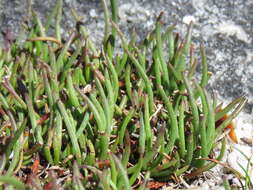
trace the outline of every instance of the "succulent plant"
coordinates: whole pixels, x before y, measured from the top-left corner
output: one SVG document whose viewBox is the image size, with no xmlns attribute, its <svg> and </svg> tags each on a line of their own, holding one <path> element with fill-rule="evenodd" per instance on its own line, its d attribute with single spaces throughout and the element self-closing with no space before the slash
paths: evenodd
<svg viewBox="0 0 253 190">
<path fill-rule="evenodd" d="M 185 39 L 181 40 L 178 34 L 173 33 L 174 26 L 170 26 L 162 33 L 163 25 L 161 21 L 162 13 L 158 16 L 155 29 L 143 41 L 138 43 L 133 39 L 129 42 L 124 36 L 117 25 L 117 10 L 116 1 L 112 0 L 112 20 L 110 20 L 106 2 L 102 0 L 105 11 L 105 32 L 102 50 L 95 47 L 90 39 L 84 26 L 75 13 L 77 21 L 76 29 L 64 43 L 60 33 L 60 26 L 62 7 L 62 1 L 58 0 L 56 7 L 44 26 L 35 12 L 32 22 L 32 26 L 27 25 L 25 30 L 28 34 L 27 40 L 21 44 L 18 37 L 15 42 L 9 43 L 9 48 L 1 49 L 0 58 L 0 76 L 1 80 L 0 93 L 0 136 L 1 140 L 0 149 L 0 183 L 8 183 L 20 189 L 26 189 L 25 185 L 42 189 L 54 189 L 58 187 L 81 189 L 132 189 L 150 189 L 149 180 L 158 181 L 168 181 L 178 176 L 182 176 L 187 179 L 197 176 L 215 166 L 215 163 L 205 161 L 209 158 L 220 160 L 225 152 L 225 138 L 219 138 L 227 126 L 237 115 L 242 108 L 246 101 L 246 97 L 239 97 L 224 108 L 217 104 L 217 99 L 209 95 L 205 88 L 210 77 L 208 70 L 204 46 L 200 46 L 202 72 L 200 81 L 193 79 L 197 62 L 195 57 L 191 40 L 193 24 L 189 25 Z M 55 16 L 55 37 L 48 37 L 48 30 Z M 121 41 L 121 53 L 115 54 L 115 41 Z M 213 150 L 221 141 L 222 145 L 218 156 L 214 155 Z"/>
</svg>

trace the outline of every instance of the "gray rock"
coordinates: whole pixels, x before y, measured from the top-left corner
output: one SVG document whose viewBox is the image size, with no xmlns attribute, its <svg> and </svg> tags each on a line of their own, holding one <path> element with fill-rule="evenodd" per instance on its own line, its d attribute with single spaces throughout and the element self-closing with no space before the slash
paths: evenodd
<svg viewBox="0 0 253 190">
<path fill-rule="evenodd" d="M 197 48 L 200 42 L 204 42 L 206 48 L 208 59 L 209 69 L 214 74 L 210 81 L 210 88 L 218 93 L 222 99 L 229 100 L 245 94 L 250 98 L 245 109 L 246 112 L 252 112 L 253 98 L 253 64 L 252 66 L 253 58 L 253 1 L 249 0 L 238 0 L 234 1 L 230 0 L 156 0 L 119 0 L 119 24 L 122 30 L 127 34 L 131 33 L 133 27 L 141 39 L 153 28 L 156 16 L 162 11 L 164 11 L 164 24 L 169 25 L 175 23 L 177 24 L 177 32 L 184 33 L 186 29 L 186 23 L 191 19 L 195 20 L 195 25 L 193 33 L 194 39 Z M 103 35 L 103 11 L 101 1 L 97 0 L 76 0 L 70 1 L 64 0 L 64 6 L 63 17 L 64 21 L 62 22 L 63 28 L 67 31 L 74 27 L 74 20 L 69 9 L 73 8 L 81 15 L 85 24 L 90 32 L 91 38 L 98 43 L 101 42 Z M 18 26 L 23 19 L 27 16 L 27 6 L 26 1 L 14 0 L 2 0 L 0 7 L 0 20 L 1 30 L 5 30 L 9 27 L 16 35 L 18 31 Z M 56 1 L 44 0 L 46 1 L 33 0 L 33 7 L 39 14 L 44 21 Z"/>
</svg>

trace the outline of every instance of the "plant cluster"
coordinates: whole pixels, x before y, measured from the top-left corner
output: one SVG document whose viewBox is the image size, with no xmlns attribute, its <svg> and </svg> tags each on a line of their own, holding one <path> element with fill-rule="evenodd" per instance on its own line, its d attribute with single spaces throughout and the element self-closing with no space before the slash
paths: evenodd
<svg viewBox="0 0 253 190">
<path fill-rule="evenodd" d="M 189 25 L 185 39 L 181 39 L 173 30 L 175 26 L 170 26 L 162 33 L 161 13 L 157 20 L 155 28 L 142 42 L 138 43 L 133 38 L 128 42 L 117 25 L 117 6 L 115 0 L 111 0 L 111 20 L 106 1 L 102 1 L 105 12 L 105 31 L 102 50 L 95 48 L 77 14 L 73 12 L 77 21 L 76 28 L 65 42 L 60 35 L 60 28 L 62 9 L 62 0 L 58 1 L 47 22 L 43 25 L 39 17 L 33 12 L 32 25 L 24 25 L 24 31 L 28 34 L 27 40 L 23 44 L 19 38 L 14 42 L 6 37 L 6 47 L 0 50 L 0 76 L 1 80 L 0 93 L 0 153 L 0 183 L 10 184 L 19 189 L 24 189 L 28 186 L 40 189 L 55 189 L 60 187 L 78 189 L 111 189 L 115 190 L 136 188 L 141 189 L 155 188 L 150 185 L 150 180 L 157 181 L 167 181 L 182 176 L 186 179 L 192 178 L 215 166 L 215 162 L 207 163 L 207 159 L 221 160 L 225 150 L 225 138 L 219 139 L 225 128 L 237 115 L 247 100 L 241 96 L 222 109 L 215 97 L 211 98 L 205 90 L 210 75 L 208 71 L 204 47 L 200 46 L 202 75 L 200 81 L 193 79 L 197 63 L 191 40 L 193 24 Z M 48 37 L 48 30 L 52 25 L 55 17 L 55 37 Z M 115 49 L 116 40 L 121 41 L 122 53 L 116 54 Z M 218 157 L 213 154 L 213 150 L 221 141 L 222 145 Z M 218 123 L 229 111 L 230 113 L 226 120 Z"/>
</svg>

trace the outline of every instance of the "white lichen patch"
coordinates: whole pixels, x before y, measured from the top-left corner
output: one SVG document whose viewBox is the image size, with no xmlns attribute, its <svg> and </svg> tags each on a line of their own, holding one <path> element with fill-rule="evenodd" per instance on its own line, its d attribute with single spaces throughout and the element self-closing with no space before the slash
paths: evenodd
<svg viewBox="0 0 253 190">
<path fill-rule="evenodd" d="M 151 16 L 152 16 L 151 11 L 144 8 L 137 2 L 133 2 L 135 3 L 128 3 L 120 5 L 118 9 L 119 11 L 119 18 L 124 21 L 134 20 L 135 22 L 142 21 L 146 23 Z"/>
<path fill-rule="evenodd" d="M 245 175 L 244 170 L 242 169 L 247 169 L 247 167 L 249 163 L 253 164 L 253 150 L 252 146 L 246 144 L 242 141 L 240 140 L 238 144 L 234 145 L 235 146 L 231 149 L 235 149 L 230 153 L 228 154 L 227 161 L 230 166 L 238 171 L 243 175 Z M 238 118 L 236 124 L 236 132 L 238 139 L 246 138 L 252 140 L 253 134 L 253 128 L 252 119 L 250 115 L 246 114 L 241 114 Z M 249 170 L 248 172 L 252 179 L 250 180 L 253 180 L 253 176 L 252 167 L 250 172 Z"/>
<path fill-rule="evenodd" d="M 90 17 L 95 18 L 99 17 L 98 16 L 98 14 L 97 14 L 95 9 L 91 9 L 89 12 Z"/>
<path fill-rule="evenodd" d="M 247 34 L 241 26 L 237 25 L 234 23 L 230 21 L 231 22 L 223 22 L 215 26 L 214 28 L 216 31 L 216 33 L 225 34 L 227 36 L 234 36 L 238 39 L 246 43 L 250 43 L 250 41 Z"/>
<path fill-rule="evenodd" d="M 190 24 L 190 22 L 196 23 L 196 20 L 194 16 L 190 15 L 187 15 L 183 17 L 183 23 L 184 23 L 188 25 Z"/>
</svg>

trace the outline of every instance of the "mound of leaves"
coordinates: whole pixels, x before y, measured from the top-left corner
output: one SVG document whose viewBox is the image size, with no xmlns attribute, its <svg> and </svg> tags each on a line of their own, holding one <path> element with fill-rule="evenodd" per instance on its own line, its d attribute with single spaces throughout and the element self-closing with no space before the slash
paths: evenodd
<svg viewBox="0 0 253 190">
<path fill-rule="evenodd" d="M 18 189 L 24 189 L 33 187 L 37 189 L 55 189 L 59 188 L 120 190 L 127 189 L 156 189 L 167 184 L 171 180 L 177 180 L 181 177 L 187 180 L 197 176 L 215 166 L 215 162 L 208 162 L 207 160 L 221 160 L 225 150 L 225 138 L 220 136 L 225 128 L 237 115 L 246 101 L 246 97 L 240 97 L 225 107 L 217 103 L 217 98 L 209 96 L 205 89 L 211 75 L 208 71 L 204 47 L 200 46 L 201 60 L 197 60 L 191 40 L 193 24 L 189 24 L 187 33 L 183 39 L 173 32 L 174 26 L 168 27 L 165 31 L 161 32 L 163 25 L 161 21 L 162 14 L 158 17 L 155 28 L 142 42 L 138 43 L 133 39 L 127 41 L 116 23 L 117 19 L 117 11 L 116 2 L 112 0 L 112 20 L 110 20 L 106 2 L 102 0 L 105 10 L 105 30 L 103 47 L 97 49 L 90 40 L 87 31 L 76 13 L 74 14 L 77 21 L 76 30 L 70 32 L 69 38 L 65 40 L 61 38 L 60 31 L 62 8 L 62 1 L 59 0 L 44 26 L 39 18 L 34 12 L 32 21 L 24 23 L 23 32 L 27 34 L 27 39 L 23 42 L 21 37 L 14 40 L 5 35 L 5 47 L 0 50 L 0 77 L 1 81 L 0 92 L 0 184 L 1 188 L 14 186 Z M 194 78 L 197 62 L 201 62 L 202 73 L 199 81 Z M 55 37 L 50 37 L 48 31 L 50 27 L 55 29 Z M 120 54 L 115 53 L 115 47 L 117 43 L 121 44 Z M 213 150 L 220 144 L 220 155 L 215 155 Z"/>
</svg>

